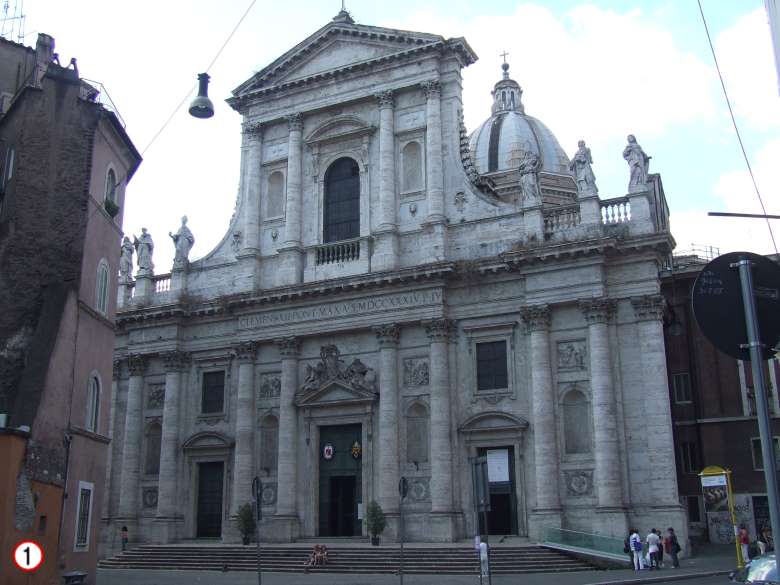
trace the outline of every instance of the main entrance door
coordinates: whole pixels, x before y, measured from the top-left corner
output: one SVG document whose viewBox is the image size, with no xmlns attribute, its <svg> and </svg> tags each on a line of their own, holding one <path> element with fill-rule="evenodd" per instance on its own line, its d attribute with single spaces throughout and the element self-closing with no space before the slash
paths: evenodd
<svg viewBox="0 0 780 585">
<path fill-rule="evenodd" d="M 351 536 L 362 535 L 361 522 L 358 516 L 358 505 L 362 500 L 362 429 L 360 424 L 352 425 L 328 426 L 320 428 L 319 471 L 319 536 Z"/>
<path fill-rule="evenodd" d="M 489 478 L 491 511 L 487 513 L 488 529 L 490 535 L 518 534 L 517 515 L 517 502 L 515 484 L 514 453 L 513 446 L 497 448 L 480 449 L 480 455 L 488 455 L 488 472 Z M 480 533 L 485 535 L 484 515 L 480 513 Z"/>
<path fill-rule="evenodd" d="M 222 517 L 223 473 L 223 462 L 210 462 L 206 463 L 199 463 L 197 513 L 197 537 L 221 537 Z"/>
</svg>

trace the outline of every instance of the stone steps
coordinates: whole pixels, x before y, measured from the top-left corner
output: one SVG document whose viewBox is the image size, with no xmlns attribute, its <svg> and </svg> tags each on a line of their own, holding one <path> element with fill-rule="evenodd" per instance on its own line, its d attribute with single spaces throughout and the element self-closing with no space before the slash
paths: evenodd
<svg viewBox="0 0 780 585">
<path fill-rule="evenodd" d="M 206 570 L 222 571 L 225 566 L 232 571 L 256 571 L 256 549 L 254 545 L 245 546 L 145 545 L 98 562 L 100 568 Z M 497 574 L 516 574 L 542 572 L 565 572 L 591 570 L 593 566 L 558 552 L 535 546 L 519 547 L 497 547 L 491 550 L 491 570 Z M 309 572 L 384 574 L 397 573 L 401 551 L 396 547 L 343 547 L 328 547 L 328 565 L 308 568 Z M 404 572 L 412 574 L 478 574 L 478 563 L 476 553 L 471 547 L 418 547 L 404 549 Z M 262 569 L 269 572 L 303 572 L 310 552 L 309 547 L 288 547 L 270 546 L 261 548 Z"/>
</svg>

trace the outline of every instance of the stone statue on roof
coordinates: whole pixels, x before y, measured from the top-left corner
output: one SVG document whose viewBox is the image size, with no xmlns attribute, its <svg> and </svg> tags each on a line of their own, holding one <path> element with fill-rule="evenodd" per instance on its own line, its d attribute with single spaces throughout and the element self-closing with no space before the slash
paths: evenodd
<svg viewBox="0 0 780 585">
<path fill-rule="evenodd" d="M 595 194 L 599 192 L 595 181 L 595 176 L 592 169 L 592 162 L 591 150 L 586 145 L 584 140 L 578 141 L 578 149 L 570 163 L 569 168 L 574 174 L 578 192 L 583 193 Z"/>
<path fill-rule="evenodd" d="M 631 134 L 627 138 L 628 143 L 623 152 L 623 158 L 627 161 L 630 171 L 629 192 L 645 191 L 648 177 L 650 157 L 646 154 L 636 140 L 635 136 Z"/>
</svg>

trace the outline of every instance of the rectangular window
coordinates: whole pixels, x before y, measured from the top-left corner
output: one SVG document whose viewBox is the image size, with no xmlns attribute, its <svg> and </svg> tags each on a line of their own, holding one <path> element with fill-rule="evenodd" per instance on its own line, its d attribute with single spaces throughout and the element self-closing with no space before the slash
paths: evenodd
<svg viewBox="0 0 780 585">
<path fill-rule="evenodd" d="M 477 362 L 477 390 L 506 389 L 508 386 L 507 357 L 507 346 L 506 341 L 496 341 L 476 344 Z"/>
<path fill-rule="evenodd" d="M 753 466 L 755 470 L 763 470 L 763 457 L 760 437 L 751 438 L 751 442 L 753 461 Z M 775 458 L 776 462 L 780 465 L 780 437 L 775 436 L 774 438 Z"/>
<path fill-rule="evenodd" d="M 202 413 L 219 413 L 223 412 L 224 406 L 224 397 L 225 375 L 225 371 L 217 371 L 215 372 L 206 372 L 203 374 L 202 401 Z"/>
<path fill-rule="evenodd" d="M 690 376 L 688 372 L 680 372 L 672 375 L 672 380 L 674 395 L 675 403 L 690 403 L 692 399 Z"/>
<path fill-rule="evenodd" d="M 680 447 L 680 459 L 683 472 L 688 473 L 698 473 L 699 467 L 696 444 L 691 442 L 681 442 Z"/>
<path fill-rule="evenodd" d="M 689 522 L 701 522 L 701 516 L 698 496 L 687 496 L 687 506 L 688 512 Z"/>
<path fill-rule="evenodd" d="M 76 517 L 76 535 L 75 546 L 77 550 L 83 550 L 89 547 L 89 536 L 91 520 L 91 511 L 93 484 L 86 482 L 79 482 L 78 499 Z"/>
</svg>

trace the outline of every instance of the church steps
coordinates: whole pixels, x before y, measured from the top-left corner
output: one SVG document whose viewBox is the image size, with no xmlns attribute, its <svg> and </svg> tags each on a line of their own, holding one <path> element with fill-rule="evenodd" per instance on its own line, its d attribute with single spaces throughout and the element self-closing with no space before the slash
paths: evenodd
<svg viewBox="0 0 780 585">
<path fill-rule="evenodd" d="M 211 570 L 220 571 L 226 566 L 234 571 L 252 571 L 256 569 L 256 550 L 254 546 L 203 546 L 179 545 L 165 546 L 144 546 L 121 553 L 115 557 L 99 561 L 100 568 L 145 569 Z M 490 552 L 493 572 L 506 574 L 542 572 L 567 572 L 593 569 L 589 564 L 541 547 L 527 546 L 523 547 L 497 547 Z M 354 547 L 350 548 L 330 548 L 328 565 L 323 567 L 309 567 L 310 572 L 351 573 L 396 573 L 401 553 L 397 547 Z M 405 573 L 430 574 L 476 574 L 478 567 L 476 553 L 472 548 L 427 547 L 404 549 L 404 569 Z M 290 547 L 268 546 L 261 550 L 263 570 L 271 572 L 302 572 L 310 551 L 305 547 Z"/>
</svg>

